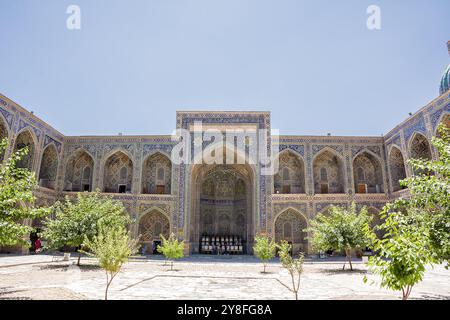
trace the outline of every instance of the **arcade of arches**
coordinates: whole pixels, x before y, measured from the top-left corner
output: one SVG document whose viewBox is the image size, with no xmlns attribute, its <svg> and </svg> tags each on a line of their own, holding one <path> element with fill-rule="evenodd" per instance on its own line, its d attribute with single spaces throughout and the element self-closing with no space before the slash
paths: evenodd
<svg viewBox="0 0 450 320">
<path fill-rule="evenodd" d="M 308 244 L 305 230 L 309 218 L 329 210 L 327 206 L 348 204 L 350 200 L 375 206 L 367 210 L 374 216 L 373 224 L 380 224 L 378 209 L 387 201 L 400 195 L 391 192 L 401 190 L 399 181 L 412 174 L 407 160 L 412 158 L 429 159 L 437 155 L 430 142 L 431 130 L 438 125 L 433 122 L 424 130 L 406 130 L 389 134 L 386 139 L 382 137 L 325 137 L 284 137 L 283 147 L 277 158 L 279 170 L 271 177 L 259 176 L 261 167 L 247 164 L 225 165 L 185 165 L 181 171 L 179 166 L 172 164 L 169 153 L 174 144 L 168 137 L 121 137 L 111 144 L 111 138 L 95 137 L 58 137 L 47 127 L 45 132 L 40 132 L 29 123 L 11 123 L 16 118 L 3 118 L 0 114 L 0 138 L 8 136 L 11 147 L 7 153 L 27 146 L 30 151 L 17 165 L 37 171 L 39 185 L 51 190 L 37 189 L 41 198 L 52 202 L 60 199 L 61 191 L 73 192 L 90 191 L 97 187 L 105 193 L 129 193 L 125 195 L 112 195 L 123 202 L 131 216 L 141 218 L 132 226 L 134 231 L 142 235 L 142 242 L 148 245 L 149 253 L 155 241 L 160 241 L 160 233 L 168 237 L 174 221 L 173 231 L 188 244 L 189 252 L 194 253 L 202 251 L 203 237 L 218 237 L 242 244 L 242 253 L 251 253 L 255 232 L 267 232 L 278 241 L 283 239 L 293 243 L 293 252 L 308 251 Z M 450 115 L 444 113 L 441 121 L 450 126 Z M 151 210 L 142 215 L 139 208 L 165 208 Z M 154 150 L 153 154 L 147 154 L 148 150 Z M 239 115 L 234 118 L 242 120 Z"/>
</svg>

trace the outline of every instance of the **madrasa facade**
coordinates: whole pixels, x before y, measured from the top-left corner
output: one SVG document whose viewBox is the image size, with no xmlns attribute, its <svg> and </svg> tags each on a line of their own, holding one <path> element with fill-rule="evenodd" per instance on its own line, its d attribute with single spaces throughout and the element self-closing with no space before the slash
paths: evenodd
<svg viewBox="0 0 450 320">
<path fill-rule="evenodd" d="M 442 77 L 439 96 L 382 136 L 275 136 L 271 134 L 270 112 L 181 111 L 176 113 L 176 127 L 178 131 L 188 132 L 194 142 L 179 149 L 186 137 L 167 135 L 135 136 L 66 136 L 4 95 L 0 95 L 0 138 L 8 138 L 9 147 L 1 157 L 5 158 L 16 150 L 28 145 L 30 152 L 18 165 L 35 172 L 39 185 L 35 191 L 37 206 L 49 206 L 67 196 L 97 190 L 122 202 L 133 221 L 130 232 L 139 239 L 147 253 L 152 253 L 154 246 L 160 242 L 160 235 L 168 236 L 171 232 L 184 241 L 186 254 L 211 253 L 211 244 L 228 242 L 227 248 L 230 253 L 251 254 L 255 234 L 271 235 L 276 241 L 287 240 L 292 244 L 294 252 L 313 253 L 305 228 L 318 213 L 326 213 L 330 206 L 348 207 L 354 201 L 359 209 L 366 205 L 375 225 L 380 222 L 379 212 L 386 203 L 409 193 L 398 182 L 414 173 L 407 161 L 412 158 L 434 159 L 439 155 L 430 142 L 441 122 L 450 126 L 450 65 Z M 194 159 L 196 153 L 189 149 L 200 148 L 200 154 L 214 144 L 208 132 L 211 128 L 222 135 L 229 130 L 236 132 L 270 132 L 255 135 L 258 148 L 273 157 L 271 163 L 276 163 L 276 170 L 267 170 L 267 165 L 246 157 L 253 139 L 245 135 L 243 152 L 236 148 L 236 140 L 228 141 L 210 154 L 216 157 L 227 157 L 237 161 L 220 163 Z M 174 161 L 174 153 L 181 157 L 185 161 Z M 28 221 L 29 225 L 38 226 L 40 221 Z M 194 130 L 199 122 L 202 130 Z"/>
</svg>

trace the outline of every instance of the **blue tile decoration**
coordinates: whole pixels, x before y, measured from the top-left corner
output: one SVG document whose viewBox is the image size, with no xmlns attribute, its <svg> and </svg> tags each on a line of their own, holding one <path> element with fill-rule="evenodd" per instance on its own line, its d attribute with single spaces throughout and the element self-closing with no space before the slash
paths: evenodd
<svg viewBox="0 0 450 320">
<path fill-rule="evenodd" d="M 45 135 L 45 138 L 43 148 L 45 149 L 49 144 L 53 143 L 55 146 L 58 152 L 58 154 L 60 154 L 62 149 L 62 144 L 61 142 L 56 140 L 52 138 L 47 135 Z"/>
</svg>

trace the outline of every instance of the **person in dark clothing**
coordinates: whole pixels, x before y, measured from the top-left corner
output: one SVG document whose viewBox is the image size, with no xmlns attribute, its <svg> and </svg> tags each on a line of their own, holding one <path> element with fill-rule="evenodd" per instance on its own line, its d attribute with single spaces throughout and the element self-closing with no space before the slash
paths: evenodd
<svg viewBox="0 0 450 320">
<path fill-rule="evenodd" d="M 35 247 L 35 243 L 38 238 L 37 233 L 34 231 L 33 230 L 30 234 L 30 243 L 31 245 L 29 249 L 30 253 L 35 253 L 36 249 Z"/>
</svg>

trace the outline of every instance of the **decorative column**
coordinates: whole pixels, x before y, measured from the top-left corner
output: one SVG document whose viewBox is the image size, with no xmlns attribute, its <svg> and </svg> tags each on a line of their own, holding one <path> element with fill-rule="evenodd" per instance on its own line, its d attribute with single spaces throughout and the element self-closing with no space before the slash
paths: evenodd
<svg viewBox="0 0 450 320">
<path fill-rule="evenodd" d="M 312 148 L 311 143 L 307 142 L 305 148 L 305 157 L 306 161 L 305 166 L 306 170 L 305 183 L 305 191 L 307 195 L 313 196 L 314 194 L 314 190 L 313 169 L 313 163 L 312 159 L 313 157 L 312 152 Z"/>
<path fill-rule="evenodd" d="M 345 190 L 345 193 L 349 195 L 354 195 L 355 191 L 355 188 L 353 176 L 353 166 L 351 156 L 352 156 L 350 148 L 348 144 L 345 144 L 344 147 L 345 166 L 345 170 L 347 181 L 346 186 L 347 184 L 347 190 Z"/>
</svg>

